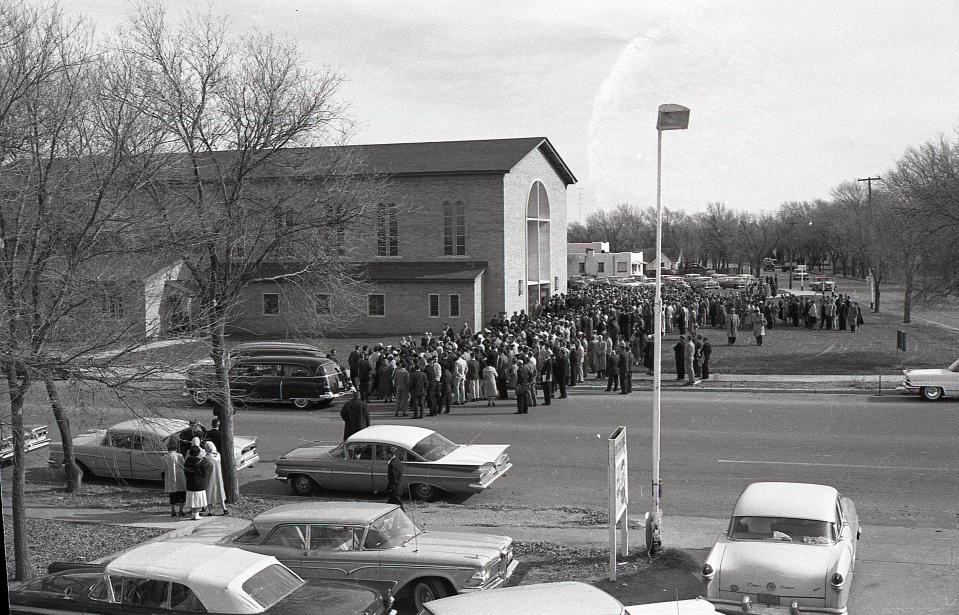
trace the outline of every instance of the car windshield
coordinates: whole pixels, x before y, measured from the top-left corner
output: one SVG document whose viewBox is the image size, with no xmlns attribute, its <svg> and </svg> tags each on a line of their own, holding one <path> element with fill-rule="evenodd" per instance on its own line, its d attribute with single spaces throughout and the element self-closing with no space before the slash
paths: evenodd
<svg viewBox="0 0 959 615">
<path fill-rule="evenodd" d="M 242 589 L 266 610 L 289 595 L 306 582 L 285 566 L 274 564 L 255 573 L 242 584 Z"/>
<path fill-rule="evenodd" d="M 957 359 L 951 366 L 950 364 L 949 370 L 953 372 L 959 372 L 959 359 Z"/>
<path fill-rule="evenodd" d="M 779 541 L 808 544 L 830 544 L 836 541 L 835 527 L 833 523 L 825 521 L 793 518 L 775 517 L 742 516 L 732 518 L 729 531 L 729 538 L 736 540 L 758 540 Z"/>
<path fill-rule="evenodd" d="M 402 509 L 397 508 L 371 522 L 363 548 L 370 549 L 386 549 L 400 546 L 422 532 L 406 514 Z"/>
<path fill-rule="evenodd" d="M 459 446 L 437 433 L 433 433 L 419 441 L 413 448 L 413 452 L 420 456 L 428 461 L 436 461 L 446 456 Z"/>
</svg>

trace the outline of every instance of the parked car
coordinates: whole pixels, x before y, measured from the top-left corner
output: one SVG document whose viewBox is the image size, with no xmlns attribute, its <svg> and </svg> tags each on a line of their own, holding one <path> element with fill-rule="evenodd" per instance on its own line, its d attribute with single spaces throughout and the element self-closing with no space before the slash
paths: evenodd
<svg viewBox="0 0 959 615">
<path fill-rule="evenodd" d="M 50 441 L 48 434 L 48 429 L 47 425 L 31 425 L 24 427 L 23 433 L 24 437 L 24 449 L 26 453 L 49 445 Z M 5 425 L 0 428 L 4 434 L 0 443 L 0 464 L 4 464 L 12 461 L 13 457 L 13 435 Z"/>
<path fill-rule="evenodd" d="M 924 399 L 930 401 L 940 400 L 942 397 L 959 395 L 959 359 L 958 359 L 946 368 L 920 369 L 903 370 L 904 380 L 896 389 L 903 393 L 918 394 Z"/>
<path fill-rule="evenodd" d="M 262 614 L 279 615 L 381 615 L 391 612 L 391 597 L 372 588 L 345 583 L 312 581 L 308 583 L 272 557 L 219 546 L 171 542 L 153 542 L 131 549 L 104 566 L 82 564 L 46 575 L 11 589 L 9 593 L 10 614 L 33 615 L 40 613 L 102 615 L 149 615 L 159 613 L 246 615 Z"/>
<path fill-rule="evenodd" d="M 169 444 L 178 443 L 181 434 L 190 428 L 189 421 L 166 418 L 140 418 L 121 422 L 107 429 L 93 430 L 73 438 L 74 455 L 77 464 L 84 475 L 128 479 L 163 481 L 164 458 Z M 234 436 L 235 458 L 240 469 L 254 465 L 259 460 L 256 437 Z M 62 468 L 64 463 L 62 444 L 57 442 L 50 444 L 48 465 L 55 468 Z"/>
<path fill-rule="evenodd" d="M 287 402 L 302 410 L 313 404 L 326 405 L 352 392 L 352 384 L 340 365 L 331 359 L 309 355 L 287 354 L 256 354 L 250 355 L 240 354 L 232 357 L 230 372 L 231 398 L 237 403 Z M 210 364 L 195 364 L 187 369 L 187 378 L 184 382 L 184 395 L 189 396 L 198 405 L 204 405 L 213 400 L 216 393 L 214 366 Z"/>
<path fill-rule="evenodd" d="M 835 282 L 829 278 L 823 277 L 816 277 L 813 286 L 814 290 L 825 293 L 826 292 L 835 292 Z"/>
<path fill-rule="evenodd" d="M 424 602 L 452 594 L 490 590 L 505 584 L 519 564 L 513 557 L 513 542 L 510 537 L 475 533 L 429 532 L 419 528 L 398 505 L 373 502 L 308 502 L 277 507 L 260 514 L 240 529 L 219 539 L 218 545 L 239 548 L 274 557 L 305 578 L 388 581 L 395 583 L 394 596 L 420 610 Z M 195 538 L 189 534 L 184 540 Z"/>
<path fill-rule="evenodd" d="M 708 601 L 701 599 L 684 600 L 625 607 L 614 597 L 594 586 L 580 582 L 569 581 L 565 582 L 540 583 L 504 588 L 488 592 L 449 597 L 426 603 L 419 615 L 526 615 L 532 613 L 574 613 L 578 615 L 699 615 L 717 612 Z"/>
<path fill-rule="evenodd" d="M 721 612 L 736 613 L 755 611 L 766 613 L 796 613 L 807 612 L 845 614 L 855 562 L 857 542 L 861 534 L 859 519 L 852 501 L 829 486 L 799 483 L 761 482 L 749 485 L 740 496 L 734 508 L 728 528 L 716 541 L 703 567 L 704 594 Z"/>
<path fill-rule="evenodd" d="M 385 493 L 387 488 L 387 465 L 394 452 L 405 464 L 403 490 L 420 499 L 432 500 L 441 493 L 476 493 L 485 490 L 512 467 L 507 453 L 508 445 L 462 445 L 454 443 L 435 431 L 418 427 L 398 425 L 374 425 L 357 432 L 339 445 L 316 444 L 292 450 L 279 457 L 276 463 L 276 479 L 288 482 L 295 494 L 308 495 L 317 489 L 362 491 Z"/>
</svg>

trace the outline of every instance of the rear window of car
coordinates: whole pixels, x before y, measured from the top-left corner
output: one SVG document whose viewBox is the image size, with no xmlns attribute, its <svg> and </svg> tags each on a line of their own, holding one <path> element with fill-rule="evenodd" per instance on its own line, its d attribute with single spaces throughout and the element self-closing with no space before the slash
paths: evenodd
<svg viewBox="0 0 959 615">
<path fill-rule="evenodd" d="M 305 583 L 300 577 L 282 565 L 274 564 L 263 569 L 253 575 L 242 584 L 242 589 L 266 610 L 288 596 Z"/>
<path fill-rule="evenodd" d="M 808 544 L 830 544 L 836 541 L 836 535 L 835 524 L 827 521 L 794 518 L 772 517 L 743 516 L 733 518 L 730 525 L 729 538 L 736 540 L 755 540 L 778 541 Z"/>
<path fill-rule="evenodd" d="M 236 536 L 233 540 L 234 543 L 249 544 L 257 542 L 260 536 L 260 534 L 255 526 L 251 524 L 246 530 Z"/>
<path fill-rule="evenodd" d="M 437 433 L 433 433 L 419 441 L 413 448 L 413 452 L 428 461 L 436 461 L 446 456 L 459 446 Z"/>
</svg>

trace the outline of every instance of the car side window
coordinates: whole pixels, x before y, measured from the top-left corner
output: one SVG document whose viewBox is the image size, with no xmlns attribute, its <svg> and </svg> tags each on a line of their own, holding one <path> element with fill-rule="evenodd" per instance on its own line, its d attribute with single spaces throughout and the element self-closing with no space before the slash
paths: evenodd
<svg viewBox="0 0 959 615">
<path fill-rule="evenodd" d="M 389 461 L 395 453 L 395 456 L 402 461 L 407 461 L 407 451 L 400 446 L 379 444 L 376 448 L 376 459 Z"/>
<path fill-rule="evenodd" d="M 306 549 L 306 533 L 304 525 L 283 525 L 273 530 L 264 544 L 301 549 Z"/>
<path fill-rule="evenodd" d="M 353 527 L 340 526 L 312 525 L 310 528 L 310 549 L 318 551 L 346 551 L 357 550 L 359 547 L 359 539 Z"/>
<path fill-rule="evenodd" d="M 195 613 L 198 612 L 206 612 L 206 608 L 192 590 L 186 586 L 175 582 L 171 584 L 170 601 L 169 608 L 174 611 L 182 611 Z"/>
<path fill-rule="evenodd" d="M 837 499 L 836 503 L 837 521 L 837 527 L 841 528 L 846 522 L 844 511 L 843 511 L 841 499 Z"/>
<path fill-rule="evenodd" d="M 347 458 L 355 460 L 373 460 L 374 445 L 371 443 L 355 443 L 347 446 Z"/>
<path fill-rule="evenodd" d="M 166 607 L 168 603 L 167 597 L 169 586 L 168 582 L 160 580 L 144 578 L 118 577 L 112 577 L 114 588 L 114 595 L 120 603 L 133 606 L 148 607 Z"/>
<path fill-rule="evenodd" d="M 120 448 L 129 449 L 134 448 L 134 436 L 130 434 L 114 433 L 109 435 L 109 445 L 115 448 Z"/>
<path fill-rule="evenodd" d="M 310 369 L 302 365 L 285 364 L 281 366 L 281 372 L 284 377 L 312 377 L 312 373 Z"/>
<path fill-rule="evenodd" d="M 262 363 L 253 363 L 248 366 L 247 373 L 249 375 L 262 377 L 275 376 L 279 376 L 279 365 Z"/>
</svg>

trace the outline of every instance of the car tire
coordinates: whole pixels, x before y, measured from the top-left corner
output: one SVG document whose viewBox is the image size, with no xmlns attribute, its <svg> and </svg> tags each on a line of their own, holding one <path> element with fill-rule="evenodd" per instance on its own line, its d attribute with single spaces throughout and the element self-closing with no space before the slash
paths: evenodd
<svg viewBox="0 0 959 615">
<path fill-rule="evenodd" d="M 314 480 L 308 476 L 304 475 L 291 475 L 288 480 L 293 493 L 300 496 L 308 496 L 313 494 L 318 488 L 318 487 Z"/>
<path fill-rule="evenodd" d="M 192 393 L 192 399 L 195 405 L 200 406 L 204 406 L 210 402 L 210 397 L 209 393 L 197 390 Z"/>
<path fill-rule="evenodd" d="M 96 474 L 93 472 L 86 466 L 82 462 L 76 461 L 75 464 L 77 467 L 80 477 L 79 477 L 81 484 L 92 479 L 96 478 Z"/>
<path fill-rule="evenodd" d="M 302 398 L 292 398 L 290 401 L 295 408 L 300 409 L 306 409 L 310 406 L 312 402 L 308 399 Z"/>
<path fill-rule="evenodd" d="M 430 578 L 415 580 L 411 586 L 409 601 L 415 614 L 423 612 L 425 603 L 434 600 L 446 597 L 449 593 L 444 583 L 438 579 Z"/>
<path fill-rule="evenodd" d="M 923 399 L 927 401 L 935 401 L 939 400 L 942 396 L 942 389 L 938 387 L 920 387 L 920 394 Z"/>
<path fill-rule="evenodd" d="M 412 485 L 411 490 L 414 498 L 427 502 L 431 502 L 436 499 L 438 490 L 431 485 L 424 483 L 419 483 Z"/>
</svg>

